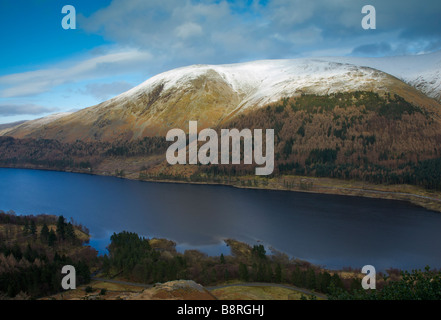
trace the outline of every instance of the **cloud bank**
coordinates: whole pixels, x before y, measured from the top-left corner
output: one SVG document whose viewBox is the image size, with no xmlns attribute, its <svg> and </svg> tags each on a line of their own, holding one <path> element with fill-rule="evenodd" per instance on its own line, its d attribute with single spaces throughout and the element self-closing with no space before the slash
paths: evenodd
<svg viewBox="0 0 441 320">
<path fill-rule="evenodd" d="M 57 111 L 57 108 L 50 108 L 38 105 L 32 104 L 0 104 L 0 116 L 5 116 L 28 115 L 40 115 L 42 114 L 49 113 Z"/>
<path fill-rule="evenodd" d="M 361 9 L 367 2 L 360 0 L 316 0 L 312 1 L 296 0 L 172 0 L 151 1 L 144 0 L 114 0 L 107 6 L 84 15 L 77 7 L 77 27 L 81 32 L 100 37 L 110 44 L 96 47 L 88 52 L 71 56 L 60 62 L 45 65 L 35 70 L 0 76 L 0 99 L 4 100 L 0 106 L 0 116 L 46 113 L 50 108 L 38 107 L 44 104 L 59 105 L 60 101 L 52 100 L 58 93 L 58 98 L 66 108 L 86 107 L 85 103 L 102 101 L 129 89 L 134 84 L 158 73 L 182 66 L 194 64 L 216 64 L 242 62 L 260 59 L 274 59 L 310 56 L 383 56 L 424 53 L 441 49 L 441 1 L 392 0 L 388 1 L 372 0 L 368 3 L 376 7 L 377 19 L 377 30 L 364 30 L 361 26 L 362 14 Z M 18 103 L 14 99 L 27 96 L 34 103 Z M 68 104 L 67 95 L 72 102 Z"/>
</svg>

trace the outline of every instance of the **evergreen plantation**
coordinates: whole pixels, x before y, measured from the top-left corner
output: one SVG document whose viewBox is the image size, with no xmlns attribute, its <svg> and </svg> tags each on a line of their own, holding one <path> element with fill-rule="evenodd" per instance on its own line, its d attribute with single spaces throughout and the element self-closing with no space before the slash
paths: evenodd
<svg viewBox="0 0 441 320">
<path fill-rule="evenodd" d="M 0 298 L 10 298 L 18 296 L 22 299 L 31 298 L 36 298 L 55 293 L 60 292 L 62 275 L 61 268 L 65 265 L 72 265 L 76 268 L 77 280 L 77 285 L 88 283 L 91 277 L 90 267 L 97 263 L 96 251 L 89 247 L 83 246 L 86 238 L 77 236 L 77 233 L 85 236 L 87 229 L 82 226 L 67 223 L 63 216 L 58 217 L 45 215 L 33 216 L 18 216 L 0 211 Z"/>
</svg>

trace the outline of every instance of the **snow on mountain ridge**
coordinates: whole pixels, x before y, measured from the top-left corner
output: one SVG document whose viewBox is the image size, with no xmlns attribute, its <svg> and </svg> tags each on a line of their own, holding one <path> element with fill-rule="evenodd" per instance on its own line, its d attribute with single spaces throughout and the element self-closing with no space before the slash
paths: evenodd
<svg viewBox="0 0 441 320">
<path fill-rule="evenodd" d="M 180 89 L 191 86 L 191 81 L 205 75 L 211 71 L 216 72 L 234 91 L 243 96 L 243 100 L 240 107 L 245 108 L 252 106 L 265 104 L 293 94 L 293 92 L 302 93 L 306 87 L 310 93 L 325 94 L 341 91 L 355 90 L 365 88 L 367 83 L 374 85 L 384 79 L 384 74 L 372 69 L 345 63 L 330 61 L 320 58 L 309 59 L 262 60 L 236 64 L 214 65 L 195 65 L 171 70 L 155 76 L 136 87 L 111 100 L 126 100 L 132 96 L 151 92 L 159 85 L 163 85 L 163 92 L 172 89 Z M 357 81 L 351 81 L 356 75 Z"/>
<path fill-rule="evenodd" d="M 428 96 L 441 102 L 441 51 L 427 54 L 400 56 L 373 58 L 345 57 L 330 57 L 324 58 L 330 61 L 353 64 L 377 69 L 392 75 L 396 77 L 419 90 Z"/>
<path fill-rule="evenodd" d="M 134 94 L 152 90 L 159 84 L 164 84 L 164 91 L 174 88 L 180 88 L 191 85 L 190 80 L 194 80 L 212 70 L 219 74 L 236 92 L 244 95 L 244 105 L 248 106 L 257 103 L 266 103 L 274 101 L 303 87 L 307 87 L 319 94 L 334 92 L 344 89 L 348 90 L 357 88 L 364 84 L 363 80 L 373 80 L 381 75 L 370 69 L 375 69 L 389 74 L 396 77 L 421 91 L 430 97 L 441 100 L 441 51 L 433 53 L 420 55 L 373 58 L 343 57 L 327 57 L 272 60 L 261 60 L 235 64 L 213 65 L 194 65 L 175 69 L 156 75 L 138 86 L 122 94 L 114 99 L 126 99 Z M 358 83 L 354 81 L 351 72 L 359 72 Z M 343 85 L 342 80 L 348 80 Z"/>
<path fill-rule="evenodd" d="M 215 125 L 249 108 L 261 107 L 285 97 L 297 96 L 303 93 L 323 95 L 332 93 L 356 91 L 393 92 L 398 93 L 411 102 L 420 103 L 424 101 L 425 105 L 439 108 L 438 104 L 402 82 L 406 82 L 431 97 L 441 100 L 441 52 L 426 55 L 378 58 L 337 57 L 272 60 L 261 60 L 235 64 L 213 65 L 194 65 L 175 69 L 156 75 L 134 88 L 98 105 L 87 108 L 74 113 L 47 117 L 37 120 L 30 121 L 18 126 L 0 131 L 0 135 L 12 134 L 18 137 L 35 136 L 52 138 L 71 139 L 94 137 L 110 140 L 127 133 L 127 137 L 133 139 L 149 135 L 162 134 L 172 127 L 182 126 L 190 119 L 202 119 L 206 125 Z"/>
<path fill-rule="evenodd" d="M 36 128 L 41 127 L 64 117 L 72 114 L 74 112 L 60 112 L 58 113 L 50 114 L 50 115 L 40 118 L 23 122 L 18 124 L 15 126 L 13 126 L 0 130 L 0 136 L 5 135 L 9 132 L 17 128 L 19 128 L 27 130 L 31 130 Z"/>
</svg>

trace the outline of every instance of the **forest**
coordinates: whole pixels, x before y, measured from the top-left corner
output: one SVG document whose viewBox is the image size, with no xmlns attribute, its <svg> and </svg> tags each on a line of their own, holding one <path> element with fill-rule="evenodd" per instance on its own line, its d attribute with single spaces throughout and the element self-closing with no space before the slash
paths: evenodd
<svg viewBox="0 0 441 320">
<path fill-rule="evenodd" d="M 267 248 L 261 244 L 250 245 L 231 239 L 224 240 L 231 250 L 229 255 L 209 256 L 197 250 L 186 250 L 182 253 L 176 250 L 176 243 L 166 239 L 149 239 L 132 232 L 125 231 L 111 235 L 108 253 L 99 257 L 96 250 L 84 245 L 88 241 L 87 228 L 74 222 L 67 222 L 63 216 L 40 215 L 36 216 L 18 216 L 13 213 L 0 211 L 0 299 L 35 299 L 61 292 L 62 267 L 69 264 L 75 266 L 77 277 L 77 286 L 90 283 L 92 270 L 98 270 L 102 277 L 134 282 L 151 284 L 183 279 L 193 280 L 205 286 L 236 282 L 262 282 L 288 284 L 325 294 L 331 300 L 357 299 L 366 300 L 441 299 L 441 272 L 429 268 L 408 272 L 392 269 L 377 273 L 377 290 L 362 290 L 361 285 L 362 273 L 358 270 L 347 268 L 335 271 L 327 270 L 304 261 L 289 257 L 273 248 Z"/>
<path fill-rule="evenodd" d="M 304 95 L 294 98 L 286 98 L 269 106 L 239 115 L 226 125 L 240 129 L 247 128 L 275 128 L 275 167 L 274 176 L 293 175 L 347 179 L 353 179 L 380 184 L 410 184 L 422 186 L 429 189 L 441 190 L 441 129 L 441 125 L 434 115 L 423 109 L 409 103 L 398 95 L 391 96 L 387 94 L 383 96 L 373 92 L 334 93 L 328 96 Z M 199 167 L 199 175 L 218 176 L 251 175 L 254 169 L 249 166 L 237 165 Z"/>
<path fill-rule="evenodd" d="M 423 270 L 414 270 L 410 272 L 393 269 L 376 273 L 376 290 L 363 290 L 361 284 L 361 280 L 364 275 L 361 271 L 348 268 L 344 270 L 334 271 L 327 270 L 298 259 L 290 258 L 285 254 L 271 248 L 269 253 L 261 243 L 253 246 L 230 239 L 225 240 L 231 251 L 231 255 L 210 256 L 195 250 L 187 250 L 183 253 L 178 253 L 175 248 L 175 243 L 171 241 L 162 239 L 148 239 L 131 232 L 124 231 L 120 233 L 112 235 L 109 247 L 109 255 L 104 255 L 103 271 L 106 275 L 119 274 L 125 279 L 146 283 L 153 283 L 169 281 L 179 279 L 191 279 L 205 286 L 216 285 L 230 281 L 279 283 L 288 284 L 325 294 L 330 300 L 405 300 L 409 299 L 420 300 L 441 300 L 441 271 L 433 270 L 428 267 Z"/>
<path fill-rule="evenodd" d="M 21 299 L 33 299 L 52 294 L 62 291 L 61 284 L 62 275 L 61 268 L 65 265 L 72 265 L 76 268 L 77 280 L 77 286 L 90 282 L 91 274 L 90 268 L 98 263 L 96 250 L 84 245 L 88 238 L 87 236 L 88 230 L 83 226 L 70 222 L 66 222 L 65 218 L 61 216 L 57 217 L 48 215 L 28 216 L 18 216 L 11 212 L 7 213 L 0 211 L 0 299 L 11 298 L 15 297 Z"/>
<path fill-rule="evenodd" d="M 196 250 L 187 250 L 183 253 L 178 253 L 175 248 L 175 243 L 166 240 L 148 239 L 141 237 L 135 233 L 125 231 L 111 236 L 111 243 L 109 247 L 109 254 L 104 256 L 103 271 L 105 275 L 120 274 L 126 279 L 137 282 L 150 283 L 163 282 L 180 279 L 190 279 L 205 286 L 223 283 L 233 280 L 249 282 L 289 283 L 301 287 L 321 292 L 328 293 L 330 287 L 345 289 L 350 288 L 351 282 L 341 278 L 336 272 L 332 275 L 328 272 L 303 261 L 291 260 L 284 253 L 268 254 L 263 245 L 250 246 L 230 239 L 226 241 L 232 249 L 232 255 L 209 256 Z"/>
</svg>

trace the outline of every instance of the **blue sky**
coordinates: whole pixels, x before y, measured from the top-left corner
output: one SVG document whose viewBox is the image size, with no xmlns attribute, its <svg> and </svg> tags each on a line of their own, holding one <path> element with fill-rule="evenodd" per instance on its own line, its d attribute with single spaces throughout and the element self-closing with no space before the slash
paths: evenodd
<svg viewBox="0 0 441 320">
<path fill-rule="evenodd" d="M 0 123 L 41 117 L 51 113 L 75 110 L 94 105 L 125 91 L 158 73 L 177 67 L 194 64 L 216 64 L 241 62 L 259 59 L 275 59 L 314 56 L 385 56 L 433 52 L 441 49 L 441 0 L 391 0 L 387 1 L 369 0 L 310 0 L 238 0 L 164 0 L 158 1 L 134 0 L 0 0 Z M 361 8 L 367 4 L 375 5 L 377 16 L 377 30 L 363 30 Z M 60 12 L 64 5 L 74 5 L 77 14 L 76 30 L 65 30 L 60 26 L 64 15 Z"/>
</svg>

